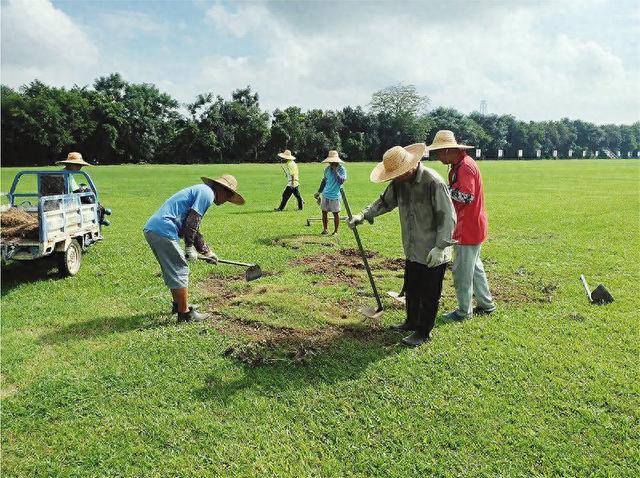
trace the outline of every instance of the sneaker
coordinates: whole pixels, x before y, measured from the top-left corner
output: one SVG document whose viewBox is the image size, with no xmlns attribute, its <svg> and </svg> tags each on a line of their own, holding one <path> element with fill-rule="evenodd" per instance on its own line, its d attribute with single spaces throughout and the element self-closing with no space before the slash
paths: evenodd
<svg viewBox="0 0 640 478">
<path fill-rule="evenodd" d="M 471 316 L 466 316 L 461 314 L 456 310 L 453 311 L 448 313 L 444 315 L 445 320 L 449 320 L 462 321 L 471 319 Z"/>
<path fill-rule="evenodd" d="M 180 312 L 179 311 L 177 321 L 180 322 L 186 322 L 203 321 L 209 318 L 209 314 L 205 313 L 199 313 L 192 307 L 190 307 L 188 312 L 184 313 Z"/>
<path fill-rule="evenodd" d="M 172 304 L 172 315 L 174 315 L 178 313 L 178 304 L 174 302 Z M 199 305 L 195 304 L 189 304 L 188 307 L 193 309 L 196 310 L 199 308 Z"/>
<path fill-rule="evenodd" d="M 476 315 L 488 315 L 492 313 L 498 308 L 494 305 L 493 307 L 489 309 L 485 309 L 478 306 L 476 306 L 473 310 L 473 314 Z"/>
</svg>

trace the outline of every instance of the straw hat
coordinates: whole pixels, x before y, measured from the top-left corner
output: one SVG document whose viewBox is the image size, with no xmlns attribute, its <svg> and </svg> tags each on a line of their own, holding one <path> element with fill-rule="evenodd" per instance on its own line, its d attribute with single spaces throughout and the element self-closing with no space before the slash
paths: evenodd
<svg viewBox="0 0 640 478">
<path fill-rule="evenodd" d="M 453 132 L 449 130 L 440 130 L 435 134 L 434 139 L 431 145 L 427 146 L 426 150 L 430 151 L 449 148 L 466 149 L 470 149 L 475 147 L 463 144 L 458 144 L 456 140 Z"/>
<path fill-rule="evenodd" d="M 417 143 L 405 147 L 395 146 L 387 150 L 383 156 L 383 161 L 378 164 L 373 170 L 370 175 L 370 180 L 375 183 L 391 180 L 406 173 L 416 167 L 424 155 L 426 150 L 426 145 L 423 143 Z"/>
<path fill-rule="evenodd" d="M 290 150 L 286 149 L 284 152 L 280 153 L 278 153 L 278 156 L 281 158 L 289 160 L 294 160 L 295 158 L 296 157 L 292 155 Z"/>
<path fill-rule="evenodd" d="M 328 154 L 328 157 L 321 162 L 324 163 L 344 163 L 344 162 L 339 156 L 337 151 L 335 150 L 330 150 Z"/>
<path fill-rule="evenodd" d="M 235 204 L 239 205 L 243 205 L 245 202 L 244 198 L 237 192 L 237 187 L 238 183 L 235 177 L 229 174 L 225 174 L 220 177 L 216 179 L 212 179 L 204 176 L 200 178 L 203 182 L 211 187 L 215 184 L 224 188 L 233 194 L 229 201 Z"/>
<path fill-rule="evenodd" d="M 90 164 L 84 161 L 81 154 L 77 152 L 71 152 L 71 154 L 70 152 L 65 160 L 63 160 L 57 161 L 56 164 L 74 164 L 84 166 L 90 166 Z"/>
</svg>

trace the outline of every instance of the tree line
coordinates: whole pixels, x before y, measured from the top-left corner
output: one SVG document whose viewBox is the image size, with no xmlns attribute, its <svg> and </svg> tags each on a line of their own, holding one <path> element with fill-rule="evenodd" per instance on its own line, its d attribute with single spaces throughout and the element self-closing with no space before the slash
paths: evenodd
<svg viewBox="0 0 640 478">
<path fill-rule="evenodd" d="M 151 83 L 136 84 L 125 81 L 119 73 L 97 79 L 91 87 L 64 88 L 49 86 L 37 80 L 16 90 L 2 84 L 1 132 L 2 160 L 3 165 L 47 165 L 73 151 L 79 151 L 91 162 L 98 164 L 141 163 L 215 163 L 274 162 L 278 151 L 290 148 L 301 162 L 317 161 L 325 157 L 328 150 L 336 148 L 347 161 L 379 160 L 386 149 L 392 146 L 430 141 L 438 129 L 453 129 L 459 141 L 481 148 L 485 158 L 496 158 L 498 149 L 504 150 L 504 157 L 516 157 L 517 149 L 522 149 L 526 158 L 534 158 L 536 150 L 542 150 L 542 157 L 550 157 L 554 149 L 563 157 L 571 149 L 578 158 L 584 149 L 591 158 L 597 150 L 622 151 L 622 155 L 640 150 L 640 121 L 627 125 L 597 125 L 586 121 L 565 119 L 557 121 L 521 121 L 510 115 L 483 114 L 476 112 L 466 115 L 454 109 L 441 107 L 428 111 L 429 98 L 419 95 L 413 85 L 395 85 L 373 93 L 369 109 L 347 106 L 340 110 L 313 109 L 304 111 L 296 105 L 274 110 L 271 114 L 261 109 L 258 94 L 249 87 L 238 89 L 228 99 L 208 93 L 198 95 L 192 103 L 183 105 Z"/>
</svg>

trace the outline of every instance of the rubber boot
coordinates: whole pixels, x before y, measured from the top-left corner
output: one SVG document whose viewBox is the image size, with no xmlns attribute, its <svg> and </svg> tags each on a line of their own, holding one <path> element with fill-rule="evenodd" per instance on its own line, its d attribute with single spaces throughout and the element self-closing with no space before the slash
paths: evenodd
<svg viewBox="0 0 640 478">
<path fill-rule="evenodd" d="M 402 339 L 402 344 L 412 347 L 417 347 L 430 340 L 430 336 L 423 332 L 414 331 L 412 334 Z"/>
<path fill-rule="evenodd" d="M 178 312 L 177 322 L 184 322 L 203 321 L 209 318 L 209 314 L 205 313 L 199 313 L 195 311 L 193 307 L 190 307 L 188 312 L 182 313 L 184 312 Z"/>
<path fill-rule="evenodd" d="M 390 329 L 396 331 L 404 331 L 402 332 L 411 331 L 415 331 L 416 329 L 416 325 L 409 322 L 405 320 L 403 323 L 391 326 Z"/>
</svg>

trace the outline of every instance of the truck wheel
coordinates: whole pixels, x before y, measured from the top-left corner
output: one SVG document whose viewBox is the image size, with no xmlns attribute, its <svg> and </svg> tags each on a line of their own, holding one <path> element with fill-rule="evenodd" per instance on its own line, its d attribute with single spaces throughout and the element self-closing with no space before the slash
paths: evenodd
<svg viewBox="0 0 640 478">
<path fill-rule="evenodd" d="M 60 274 L 64 277 L 73 276 L 77 274 L 80 268 L 82 251 L 80 245 L 77 240 L 73 239 L 65 252 L 58 253 L 58 267 Z"/>
</svg>

